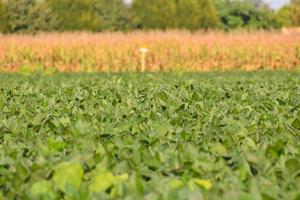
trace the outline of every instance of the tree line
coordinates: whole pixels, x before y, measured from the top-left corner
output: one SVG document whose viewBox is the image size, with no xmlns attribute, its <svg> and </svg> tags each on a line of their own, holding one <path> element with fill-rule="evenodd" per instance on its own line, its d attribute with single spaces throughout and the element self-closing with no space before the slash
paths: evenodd
<svg viewBox="0 0 300 200">
<path fill-rule="evenodd" d="M 276 11 L 273 10 L 261 0 L 245 0 L 241 1 L 235 0 L 136 0 L 129 4 L 125 4 L 123 0 L 20 0 L 0 0 L 0 31 L 4 33 L 31 33 L 53 31 L 91 31 L 95 32 L 106 31 L 129 31 L 138 29 L 147 30 L 185 29 L 189 30 L 210 29 L 223 29 L 227 30 L 240 28 L 253 29 L 270 29 L 283 27 L 300 26 L 300 0 L 291 0 L 289 4 Z"/>
</svg>

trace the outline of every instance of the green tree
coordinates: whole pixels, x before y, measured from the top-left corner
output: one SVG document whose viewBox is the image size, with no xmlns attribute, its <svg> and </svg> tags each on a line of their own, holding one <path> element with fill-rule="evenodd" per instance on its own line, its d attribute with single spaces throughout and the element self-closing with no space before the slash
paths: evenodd
<svg viewBox="0 0 300 200">
<path fill-rule="evenodd" d="M 280 8 L 277 13 L 276 16 L 278 23 L 283 27 L 292 27 L 294 24 L 293 19 L 292 21 L 293 16 L 290 6 L 285 6 L 281 8 Z"/>
<path fill-rule="evenodd" d="M 134 27 L 132 22 L 134 18 L 130 11 L 130 8 L 124 4 L 122 0 L 58 0 L 47 0 L 48 4 L 56 17 L 59 21 L 59 30 L 64 31 L 75 31 L 79 30 L 96 31 L 101 31 L 106 30 L 111 31 L 128 30 Z"/>
<path fill-rule="evenodd" d="M 292 17 L 292 21 L 293 25 L 298 26 L 300 26 L 300 0 L 291 0 L 290 5 L 291 12 L 292 14 L 291 13 Z"/>
<path fill-rule="evenodd" d="M 266 4 L 259 0 L 247 0 L 243 1 L 227 0 L 214 0 L 215 4 L 223 26 L 226 29 L 242 28 L 257 29 L 264 29 L 275 28 L 279 27 L 279 23 L 276 20 L 276 16 L 275 12 L 270 9 Z"/>
<path fill-rule="evenodd" d="M 125 5 L 123 1 L 124 0 L 96 0 L 94 4 L 94 10 L 95 14 L 94 14 L 97 19 L 98 22 L 102 22 L 98 25 L 97 31 L 127 31 L 135 28 L 136 27 L 135 18 L 132 11 L 131 12 L 131 7 Z"/>
<path fill-rule="evenodd" d="M 198 4 L 197 0 L 192 0 L 188 1 L 178 1 L 176 6 L 174 1 L 174 7 L 177 6 L 175 15 L 176 22 L 174 22 L 175 27 L 178 28 L 184 28 L 192 30 L 194 29 L 198 29 L 199 27 L 199 22 L 198 17 L 194 17 L 200 15 L 200 9 L 198 9 Z M 191 15 L 191 13 L 194 13 L 194 15 Z"/>
<path fill-rule="evenodd" d="M 49 31 L 55 29 L 55 20 L 52 16 L 51 12 L 43 1 L 29 0 L 11 0 L 3 2 L 4 4 L 7 16 L 7 22 L 6 24 L 7 32 L 20 33 L 34 33 L 40 31 Z"/>
<path fill-rule="evenodd" d="M 132 7 L 134 12 L 136 15 L 138 19 L 139 25 L 141 28 L 148 29 L 165 29 L 177 27 L 176 26 L 175 20 L 176 16 L 176 6 L 175 1 L 171 0 L 150 0 L 146 2 L 143 0 L 135 0 Z"/>
<path fill-rule="evenodd" d="M 7 28 L 7 13 L 6 8 L 2 0 L 0 0 L 0 32 L 6 32 Z"/>
<path fill-rule="evenodd" d="M 212 28 L 218 26 L 218 18 L 215 10 L 213 5 L 210 0 L 151 0 L 147 1 L 141 0 L 135 0 L 133 4 L 133 9 L 138 18 L 140 23 L 140 27 L 147 29 L 167 29 L 176 28 L 183 29 L 196 30 L 202 28 Z"/>
<path fill-rule="evenodd" d="M 200 12 L 199 19 L 200 27 L 205 29 L 218 27 L 220 24 L 219 18 L 216 10 L 214 4 L 210 1 L 212 0 L 199 0 L 199 4 Z"/>
<path fill-rule="evenodd" d="M 289 4 L 281 8 L 277 13 L 277 19 L 280 24 L 285 27 L 300 26 L 300 0 L 291 0 Z"/>
<path fill-rule="evenodd" d="M 97 19 L 94 14 L 94 1 L 92 0 L 47 0 L 48 5 L 51 9 L 54 15 L 58 20 L 59 26 L 59 30 L 62 31 L 85 30 L 97 30 L 97 27 L 100 22 Z"/>
</svg>

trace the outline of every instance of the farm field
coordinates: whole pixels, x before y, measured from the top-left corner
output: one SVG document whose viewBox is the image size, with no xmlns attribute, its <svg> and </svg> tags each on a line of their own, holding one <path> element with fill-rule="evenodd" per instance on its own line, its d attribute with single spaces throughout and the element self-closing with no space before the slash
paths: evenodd
<svg viewBox="0 0 300 200">
<path fill-rule="evenodd" d="M 0 35 L 0 71 L 4 72 L 33 71 L 45 70 L 49 71 L 72 72 L 124 72 L 141 71 L 142 56 L 138 49 L 143 48 L 149 49 L 145 59 L 145 69 L 150 72 L 179 70 L 188 71 L 235 70 L 244 70 L 251 71 L 261 69 L 292 69 L 299 68 L 300 64 L 300 32 L 291 30 L 269 32 L 265 31 L 261 31 L 243 32 L 239 31 L 226 33 L 224 32 L 197 32 L 191 33 L 183 31 L 170 31 L 162 32 L 158 31 L 144 32 L 120 33 L 54 33 L 40 34 L 32 36 L 20 35 Z"/>
<path fill-rule="evenodd" d="M 295 71 L 262 71 L 258 72 L 154 73 L 54 74 L 50 76 L 37 73 L 29 75 L 0 73 L 0 199 L 162 199 L 214 199 L 237 200 L 259 199 L 266 200 L 300 200 L 300 73 Z M 24 57 L 12 59 L 12 65 L 21 61 L 32 63 L 30 50 Z M 292 66 L 293 55 L 286 62 Z M 32 45 L 32 41 L 25 41 L 23 45 Z M 287 52 L 283 50 L 278 53 L 283 55 Z M 80 53 L 78 49 L 70 53 Z M 19 51 L 26 52 L 21 46 Z"/>
</svg>

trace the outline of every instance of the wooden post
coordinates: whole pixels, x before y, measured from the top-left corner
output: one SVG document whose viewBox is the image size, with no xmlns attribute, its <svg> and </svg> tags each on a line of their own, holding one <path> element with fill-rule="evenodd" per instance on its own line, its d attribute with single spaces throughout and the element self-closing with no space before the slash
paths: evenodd
<svg viewBox="0 0 300 200">
<path fill-rule="evenodd" d="M 148 53 L 148 49 L 146 48 L 140 48 L 141 56 L 141 72 L 145 72 L 146 70 L 146 54 Z"/>
<path fill-rule="evenodd" d="M 146 57 L 146 53 L 143 52 L 142 54 L 141 63 L 141 70 L 143 73 L 146 69 L 146 60 L 145 62 Z"/>
</svg>

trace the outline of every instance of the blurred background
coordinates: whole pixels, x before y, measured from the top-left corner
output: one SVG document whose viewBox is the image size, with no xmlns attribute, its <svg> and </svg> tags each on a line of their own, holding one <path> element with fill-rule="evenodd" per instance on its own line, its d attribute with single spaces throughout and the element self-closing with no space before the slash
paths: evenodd
<svg viewBox="0 0 300 200">
<path fill-rule="evenodd" d="M 283 27 L 294 27 L 300 25 L 300 0 L 203 0 L 58 0 L 0 0 L 0 31 L 3 33 L 25 33 L 75 31 L 89 31 L 93 32 L 112 31 L 153 30 L 179 29 L 196 30 L 220 29 L 226 31 L 234 29 L 280 29 Z"/>
</svg>

